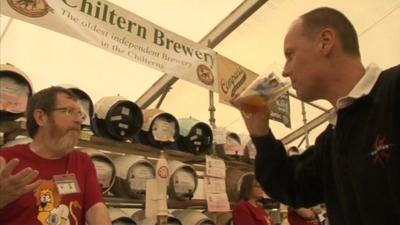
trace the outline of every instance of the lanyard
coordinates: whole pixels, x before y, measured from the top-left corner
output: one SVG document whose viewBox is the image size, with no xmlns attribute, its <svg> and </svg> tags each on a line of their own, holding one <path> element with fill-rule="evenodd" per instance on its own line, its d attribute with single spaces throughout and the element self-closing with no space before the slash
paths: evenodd
<svg viewBox="0 0 400 225">
<path fill-rule="evenodd" d="M 70 158 L 70 154 L 67 155 L 65 170 L 65 174 L 68 174 L 69 172 L 69 168 L 68 170 Z"/>
</svg>

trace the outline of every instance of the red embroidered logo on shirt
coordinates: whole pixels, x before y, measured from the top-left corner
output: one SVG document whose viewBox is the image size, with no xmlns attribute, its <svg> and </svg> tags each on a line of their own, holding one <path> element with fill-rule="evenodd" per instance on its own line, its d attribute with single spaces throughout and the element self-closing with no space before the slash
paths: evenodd
<svg viewBox="0 0 400 225">
<path fill-rule="evenodd" d="M 370 154 L 373 158 L 373 164 L 376 165 L 380 164 L 380 165 L 384 166 L 384 164 L 390 157 L 390 153 L 389 151 L 393 144 L 388 144 L 387 141 L 386 137 L 381 137 L 381 138 L 378 136 L 375 142 L 373 147 L 374 149 Z"/>
</svg>

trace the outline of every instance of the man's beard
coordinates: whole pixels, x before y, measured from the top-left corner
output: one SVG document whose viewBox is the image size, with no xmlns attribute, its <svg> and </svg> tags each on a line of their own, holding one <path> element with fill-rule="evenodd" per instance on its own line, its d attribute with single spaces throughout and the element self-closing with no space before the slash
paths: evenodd
<svg viewBox="0 0 400 225">
<path fill-rule="evenodd" d="M 80 134 L 80 132 L 76 130 L 70 130 L 66 132 L 66 134 L 59 138 L 55 138 L 52 134 L 49 134 L 49 138 L 46 138 L 47 145 L 58 152 L 61 152 L 68 153 L 73 150 L 74 146 L 78 145 Z"/>
</svg>

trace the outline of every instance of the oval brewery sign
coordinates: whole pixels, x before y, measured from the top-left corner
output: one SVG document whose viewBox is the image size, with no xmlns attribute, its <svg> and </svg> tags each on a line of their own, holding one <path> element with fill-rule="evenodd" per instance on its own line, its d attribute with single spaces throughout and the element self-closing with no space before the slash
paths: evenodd
<svg viewBox="0 0 400 225">
<path fill-rule="evenodd" d="M 30 17 L 41 17 L 46 15 L 50 10 L 50 8 L 47 3 L 46 0 L 7 0 L 8 3 L 12 9 L 23 15 Z"/>
</svg>

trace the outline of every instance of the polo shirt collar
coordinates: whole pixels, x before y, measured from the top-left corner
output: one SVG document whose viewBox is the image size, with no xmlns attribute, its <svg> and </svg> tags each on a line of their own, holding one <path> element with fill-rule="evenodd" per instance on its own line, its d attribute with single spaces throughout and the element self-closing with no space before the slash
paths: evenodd
<svg viewBox="0 0 400 225">
<path fill-rule="evenodd" d="M 339 110 L 347 107 L 354 103 L 356 100 L 364 96 L 369 94 L 374 86 L 378 78 L 382 71 L 382 69 L 378 67 L 375 63 L 371 63 L 366 69 L 365 73 L 355 86 L 353 88 L 347 96 L 342 97 L 337 100 L 335 109 L 332 114 L 330 120 L 329 118 L 329 123 L 333 125 L 336 125 L 337 117 L 337 111 Z"/>
</svg>

